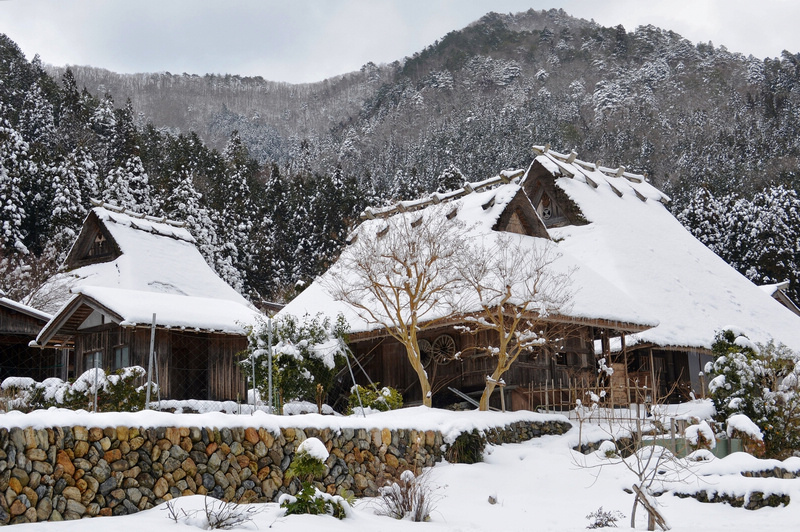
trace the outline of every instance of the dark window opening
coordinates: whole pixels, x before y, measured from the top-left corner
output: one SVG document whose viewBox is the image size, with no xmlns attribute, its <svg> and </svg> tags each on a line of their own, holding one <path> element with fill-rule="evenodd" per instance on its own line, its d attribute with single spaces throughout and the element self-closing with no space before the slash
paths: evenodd
<svg viewBox="0 0 800 532">
<path fill-rule="evenodd" d="M 89 251 L 89 256 L 92 257 L 101 256 L 109 254 L 110 252 L 109 242 L 102 233 L 98 233 L 95 237 L 91 247 Z"/>
</svg>

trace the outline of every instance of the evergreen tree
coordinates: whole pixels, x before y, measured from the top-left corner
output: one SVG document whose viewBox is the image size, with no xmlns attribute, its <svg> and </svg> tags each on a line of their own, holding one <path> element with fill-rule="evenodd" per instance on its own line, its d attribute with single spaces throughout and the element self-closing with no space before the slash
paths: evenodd
<svg viewBox="0 0 800 532">
<path fill-rule="evenodd" d="M 246 291 L 247 273 L 253 266 L 253 251 L 251 245 L 251 232 L 253 228 L 254 208 L 252 200 L 251 185 L 257 168 L 249 157 L 238 133 L 234 131 L 222 154 L 226 165 L 226 171 L 221 181 L 216 182 L 217 203 L 220 207 L 220 238 L 221 262 L 226 269 L 228 264 L 241 273 L 244 283 L 240 286 L 234 286 L 240 291 Z"/>
<path fill-rule="evenodd" d="M 148 177 L 138 156 L 131 156 L 123 161 L 121 165 L 114 168 L 108 173 L 105 179 L 102 191 L 103 199 L 124 208 L 150 215 L 153 211 L 153 205 Z"/>
<path fill-rule="evenodd" d="M 28 219 L 28 213 L 26 209 L 27 199 L 25 192 L 25 186 L 36 173 L 33 163 L 29 160 L 28 155 L 29 146 L 17 130 L 13 128 L 7 119 L 3 118 L 3 106 L 0 102 L 0 250 L 6 253 L 20 252 L 27 253 L 27 248 L 24 243 L 26 236 L 24 229 Z"/>
<path fill-rule="evenodd" d="M 770 284 L 790 280 L 790 294 L 796 301 L 800 293 L 800 211 L 800 200 L 797 193 L 782 186 L 776 186 L 756 194 L 750 204 L 749 216 L 742 221 L 741 232 L 738 236 L 742 239 L 738 249 L 742 251 L 739 268 L 749 278 L 757 284 Z"/>
<path fill-rule="evenodd" d="M 725 233 L 726 229 L 723 224 L 725 220 L 725 200 L 721 201 L 714 197 L 707 188 L 702 187 L 697 189 L 691 197 L 687 206 L 677 214 L 678 220 L 701 242 L 718 255 L 724 258 L 727 257 Z"/>
<path fill-rule="evenodd" d="M 19 119 L 19 131 L 29 144 L 41 144 L 46 147 L 50 147 L 56 138 L 56 131 L 53 106 L 45 97 L 40 83 L 36 82 L 31 87 L 24 99 Z"/>
<path fill-rule="evenodd" d="M 440 174 L 437 180 L 438 181 L 437 192 L 441 193 L 458 189 L 464 185 L 465 179 L 462 173 L 455 165 L 451 164 Z"/>
<path fill-rule="evenodd" d="M 48 233 L 48 245 L 61 259 L 65 258 L 87 214 L 82 193 L 81 181 L 90 181 L 94 178 L 83 165 L 85 161 L 78 160 L 74 152 L 47 169 L 52 189 L 50 207 L 50 225 Z"/>
</svg>

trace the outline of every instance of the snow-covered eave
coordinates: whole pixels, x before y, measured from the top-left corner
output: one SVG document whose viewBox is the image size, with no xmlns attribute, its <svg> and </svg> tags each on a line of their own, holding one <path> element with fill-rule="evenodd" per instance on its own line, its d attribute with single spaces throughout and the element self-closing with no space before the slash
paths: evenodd
<svg viewBox="0 0 800 532">
<path fill-rule="evenodd" d="M 124 328 L 153 328 L 153 321 L 146 321 L 124 316 L 113 309 L 107 304 L 88 294 L 80 292 L 74 294 L 70 299 L 42 329 L 36 339 L 29 344 L 33 347 L 56 347 L 72 344 L 75 335 L 79 324 L 74 324 L 75 330 L 63 330 L 70 320 L 84 306 L 101 313 L 109 318 L 112 323 Z M 155 328 L 162 330 L 168 330 L 238 336 L 247 336 L 247 326 L 254 324 L 239 323 L 232 325 L 222 324 L 218 327 L 193 326 L 166 321 L 156 313 L 156 319 Z M 242 307 L 251 313 L 254 322 L 258 312 L 248 308 Z M 188 304 L 201 299 L 186 297 Z M 231 303 L 224 300 L 222 303 Z"/>
<path fill-rule="evenodd" d="M 52 315 L 49 314 L 29 306 L 10 299 L 6 297 L 0 297 L 0 305 L 4 306 L 10 309 L 35 319 L 44 322 L 46 322 L 52 319 Z"/>
<path fill-rule="evenodd" d="M 84 304 L 94 310 L 113 317 L 120 321 L 122 318 L 115 313 L 98 302 L 86 297 L 83 294 L 75 293 L 70 298 L 42 329 L 34 340 L 29 343 L 30 347 L 59 347 L 67 344 L 60 336 L 59 339 L 55 339 L 59 332 L 75 314 L 80 307 Z"/>
<path fill-rule="evenodd" d="M 625 349 L 628 351 L 634 351 L 651 348 L 657 350 L 692 353 L 709 354 L 713 353 L 710 345 L 703 345 L 699 344 L 695 345 L 662 343 L 659 343 L 640 338 L 637 334 L 625 335 Z M 609 347 L 611 353 L 622 353 L 622 344 L 619 338 L 612 338 Z M 596 355 L 602 355 L 602 348 L 600 342 L 596 341 L 594 349 Z"/>
<path fill-rule="evenodd" d="M 247 331 L 242 328 L 231 329 L 221 328 L 211 328 L 184 326 L 167 325 L 156 323 L 155 328 L 159 330 L 188 332 L 193 333 L 203 333 L 236 336 L 247 336 Z M 139 323 L 124 320 L 118 324 L 120 327 L 133 329 L 137 328 L 144 329 L 152 329 L 152 323 L 139 322 Z"/>
<path fill-rule="evenodd" d="M 608 329 L 628 334 L 646 331 L 657 324 L 645 324 L 622 321 L 605 318 L 594 318 L 556 314 L 549 315 L 545 318 L 541 318 L 537 315 L 531 314 L 532 318 L 541 319 L 544 323 L 555 324 L 587 326 Z M 463 325 L 470 322 L 468 318 L 480 318 L 484 314 L 480 312 L 462 314 L 446 319 L 436 319 L 423 321 L 418 325 L 422 329 L 437 329 Z M 348 336 L 349 343 L 353 343 L 391 336 L 385 327 L 370 322 L 371 327 L 360 330 L 352 331 Z"/>
</svg>

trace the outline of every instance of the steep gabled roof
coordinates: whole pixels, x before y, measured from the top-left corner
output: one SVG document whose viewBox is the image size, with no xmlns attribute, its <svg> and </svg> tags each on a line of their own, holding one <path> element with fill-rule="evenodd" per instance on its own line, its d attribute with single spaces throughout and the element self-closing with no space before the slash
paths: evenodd
<svg viewBox="0 0 800 532">
<path fill-rule="evenodd" d="M 730 326 L 745 331 L 753 341 L 767 342 L 770 338 L 800 352 L 800 319 L 731 267 L 691 235 L 663 205 L 670 199 L 638 175 L 577 160 L 573 154 L 560 154 L 543 147 L 536 147 L 538 154 L 521 184 L 528 189 L 533 180 L 547 177 L 575 203 L 588 224 L 549 228 L 550 235 L 559 243 L 559 248 L 571 254 L 639 303 L 661 322 L 658 326 L 632 336 L 628 343 L 644 343 L 685 348 L 710 349 L 716 332 Z"/>
<path fill-rule="evenodd" d="M 185 228 L 172 223 L 139 216 L 127 211 L 117 212 L 105 206 L 94 208 L 88 215 L 69 257 L 78 262 L 87 261 L 88 257 L 82 254 L 81 242 L 91 241 L 100 229 L 107 237 L 111 246 L 118 249 L 112 256 L 95 260 L 57 275 L 49 284 L 63 295 L 58 301 L 59 306 L 64 304 L 70 297 L 72 289 L 83 286 L 94 286 L 132 290 L 144 293 L 169 294 L 233 301 L 249 307 L 247 300 L 220 278 L 206 262 L 194 244 L 194 239 Z"/>
<path fill-rule="evenodd" d="M 557 256 L 552 268 L 558 272 L 573 271 L 572 279 L 577 287 L 571 306 L 560 318 L 570 321 L 615 327 L 627 331 L 643 330 L 656 324 L 657 320 L 645 311 L 632 299 L 560 248 L 551 240 L 545 227 L 520 185 L 512 181 L 509 176 L 520 177 L 523 172 L 516 171 L 474 184 L 467 183 L 459 190 L 412 202 L 406 202 L 384 209 L 369 209 L 362 218 L 366 220 L 349 236 L 349 242 L 355 242 L 360 234 L 369 233 L 379 234 L 389 228 L 385 218 L 398 217 L 412 225 L 429 216 L 444 216 L 468 227 L 470 240 L 488 248 L 494 245 L 502 233 L 526 246 L 554 248 Z M 364 320 L 355 308 L 341 301 L 335 301 L 326 288 L 329 282 L 330 270 L 315 281 L 280 312 L 299 316 L 321 312 L 329 316 L 343 314 L 354 333 L 366 333 L 379 327 Z M 481 310 L 476 299 L 473 306 L 464 310 L 468 312 Z M 349 247 L 343 250 L 342 258 L 351 251 Z"/>
<path fill-rule="evenodd" d="M 88 265 L 111 261 L 119 257 L 123 252 L 122 246 L 132 247 L 129 240 L 131 235 L 138 234 L 124 229 L 130 229 L 140 232 L 194 244 L 195 240 L 180 222 L 144 215 L 120 208 L 113 205 L 96 203 L 97 207 L 90 211 L 65 261 L 66 270 L 71 270 Z"/>
<path fill-rule="evenodd" d="M 163 327 L 177 327 L 238 334 L 244 334 L 244 325 L 253 323 L 258 313 L 252 305 L 214 272 L 194 245 L 194 239 L 181 224 L 136 214 L 107 206 L 92 208 L 70 253 L 67 263 L 78 267 L 59 274 L 49 281 L 50 289 L 60 291 L 59 310 L 38 339 L 45 342 L 78 328 L 95 310 L 109 321 L 125 326 L 150 325 L 153 313 L 157 313 L 157 325 Z M 104 236 L 103 244 L 109 253 L 88 253 L 98 235 Z"/>
</svg>

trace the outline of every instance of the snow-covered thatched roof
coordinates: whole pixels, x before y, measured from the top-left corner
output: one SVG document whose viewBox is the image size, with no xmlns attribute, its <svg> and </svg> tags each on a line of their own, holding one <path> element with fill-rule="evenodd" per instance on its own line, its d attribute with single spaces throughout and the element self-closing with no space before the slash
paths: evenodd
<svg viewBox="0 0 800 532">
<path fill-rule="evenodd" d="M 555 259 L 551 267 L 554 274 L 570 273 L 574 288 L 571 300 L 567 307 L 560 309 L 559 319 L 587 323 L 598 323 L 628 331 L 641 330 L 657 324 L 657 319 L 633 299 L 597 274 L 592 268 L 584 267 L 579 260 L 548 237 L 546 230 L 520 185 L 508 177 L 519 178 L 524 172 L 518 171 L 505 173 L 478 183 L 468 184 L 462 189 L 412 202 L 405 202 L 383 209 L 368 209 L 362 217 L 366 220 L 350 235 L 349 241 L 356 242 L 360 236 L 367 234 L 380 234 L 389 228 L 388 219 L 412 225 L 419 223 L 432 223 L 430 217 L 446 217 L 454 224 L 462 224 L 466 229 L 469 242 L 490 249 L 497 244 L 501 236 L 509 244 L 541 249 L 550 248 Z M 329 316 L 344 315 L 355 334 L 380 328 L 377 324 L 371 323 L 355 308 L 345 302 L 336 300 L 331 294 L 331 270 L 315 281 L 280 312 L 299 316 L 321 312 Z M 467 313 L 480 310 L 479 301 L 466 291 L 460 298 L 463 304 L 460 310 Z M 353 274 L 337 268 L 354 251 L 350 246 L 345 248 L 333 271 L 339 270 L 339 275 Z M 425 319 L 435 319 L 450 308 L 442 307 L 440 311 L 432 311 Z M 526 234 L 517 234 L 523 227 Z"/>
<path fill-rule="evenodd" d="M 64 320 L 63 313 L 77 310 L 78 301 L 85 306 L 83 315 L 89 307 L 104 314 L 106 319 L 127 326 L 152 324 L 152 314 L 156 313 L 158 326 L 242 334 L 246 325 L 253 324 L 259 314 L 252 305 L 214 272 L 194 245 L 194 238 L 179 223 L 143 216 L 109 206 L 101 206 L 92 209 L 67 259 L 67 267 L 74 267 L 50 280 L 50 289 L 60 291 L 60 308 L 37 339 L 39 343 L 49 341 L 47 335 L 55 334 L 54 327 Z M 102 240 L 102 247 L 91 247 Z"/>
<path fill-rule="evenodd" d="M 617 169 L 606 168 L 577 160 L 574 154 L 560 154 L 543 147 L 536 147 L 537 156 L 523 179 L 527 190 L 534 180 L 549 177 L 554 179 L 555 184 L 580 210 L 587 223 L 583 225 L 570 224 L 548 229 L 560 248 L 576 258 L 634 300 L 660 322 L 657 326 L 629 337 L 629 343 L 648 343 L 685 348 L 710 348 L 717 331 L 730 327 L 745 331 L 751 340 L 764 343 L 772 339 L 800 352 L 800 319 L 739 273 L 692 236 L 663 205 L 669 199 L 640 176 Z"/>
<path fill-rule="evenodd" d="M 389 217 L 406 217 L 412 222 L 436 208 L 471 226 L 471 240 L 491 245 L 500 230 L 512 230 L 498 225 L 520 206 L 520 194 L 531 204 L 533 217 L 523 221 L 528 233 L 543 237 L 514 236 L 531 246 L 556 246 L 560 256 L 556 266 L 562 270 L 576 268 L 572 278 L 574 294 L 570 317 L 640 325 L 639 331 L 627 336 L 628 345 L 641 344 L 693 349 L 710 349 L 717 331 L 730 327 L 747 332 L 752 340 L 763 343 L 772 339 L 800 352 L 800 319 L 736 271 L 692 236 L 664 206 L 670 199 L 641 176 L 619 168 L 611 168 L 578 160 L 575 153 L 560 154 L 543 147 L 534 147 L 537 156 L 527 171 L 506 171 L 497 176 L 445 193 L 364 212 L 363 222 L 350 237 L 353 242 L 361 232 L 384 230 Z M 331 297 L 328 289 L 330 272 L 320 277 L 282 311 L 294 315 L 322 313 L 333 316 L 342 312 L 355 333 L 378 327 L 365 321 L 356 309 Z"/>
</svg>

